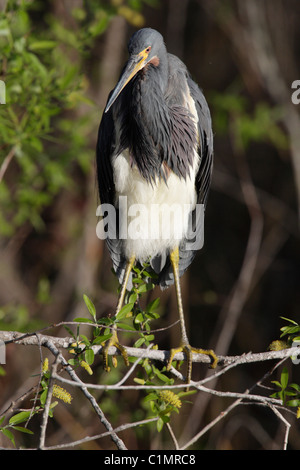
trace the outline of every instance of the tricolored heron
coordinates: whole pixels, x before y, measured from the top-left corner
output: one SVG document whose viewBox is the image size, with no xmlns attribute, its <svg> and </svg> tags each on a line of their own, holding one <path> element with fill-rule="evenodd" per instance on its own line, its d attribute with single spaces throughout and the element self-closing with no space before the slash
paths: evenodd
<svg viewBox="0 0 300 470">
<path fill-rule="evenodd" d="M 116 236 L 107 236 L 106 240 L 115 271 L 122 286 L 119 297 L 116 314 L 120 311 L 124 301 L 126 290 L 131 284 L 133 264 L 149 260 L 152 268 L 158 275 L 158 283 L 162 289 L 175 283 L 181 331 L 181 346 L 171 350 L 167 366 L 169 370 L 175 354 L 180 351 L 184 351 L 188 360 L 187 383 L 191 376 L 192 352 L 210 355 L 215 367 L 217 358 L 212 350 L 195 349 L 190 346 L 186 332 L 179 279 L 191 263 L 195 255 L 195 248 L 188 243 L 191 230 L 196 238 L 203 239 L 203 218 L 194 217 L 197 205 L 205 208 L 210 184 L 213 160 L 213 137 L 210 113 L 206 100 L 181 60 L 167 52 L 162 35 L 151 28 L 144 28 L 134 33 L 128 44 L 129 58 L 114 89 L 110 94 L 100 125 L 97 146 L 97 174 L 101 204 L 112 204 L 117 211 L 119 224 Z M 155 236 L 133 236 L 121 237 L 120 232 L 125 223 L 128 227 L 130 208 L 137 204 L 144 206 L 145 210 L 140 221 L 140 228 L 154 229 Z M 115 327 L 111 338 L 104 347 L 104 367 L 108 369 L 108 348 L 114 344 L 120 351 L 128 364 L 126 349 L 119 343 Z M 175 216 L 171 227 L 170 217 L 166 217 L 165 209 L 175 206 L 184 212 L 184 217 Z M 126 210 L 120 202 L 120 196 L 126 197 Z M 156 215 L 149 219 L 151 213 Z"/>
</svg>

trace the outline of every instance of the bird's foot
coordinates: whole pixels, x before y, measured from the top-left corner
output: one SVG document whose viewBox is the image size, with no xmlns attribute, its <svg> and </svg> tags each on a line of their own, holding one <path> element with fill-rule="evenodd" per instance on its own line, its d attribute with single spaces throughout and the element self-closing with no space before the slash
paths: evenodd
<svg viewBox="0 0 300 470">
<path fill-rule="evenodd" d="M 196 348 L 191 347 L 189 344 L 184 344 L 177 348 L 171 349 L 170 354 L 167 365 L 167 370 L 170 370 L 175 354 L 179 352 L 183 352 L 186 354 L 187 362 L 187 366 L 186 383 L 190 383 L 192 370 L 192 359 L 193 353 L 198 354 L 202 354 L 210 356 L 211 360 L 210 368 L 215 368 L 218 362 L 218 358 L 213 350 L 208 350 Z"/>
<path fill-rule="evenodd" d="M 125 347 L 119 343 L 118 337 L 116 331 L 113 331 L 112 337 L 106 341 L 102 344 L 103 348 L 102 352 L 103 354 L 103 366 L 105 371 L 109 372 L 111 368 L 108 364 L 108 352 L 110 347 L 113 346 L 117 348 L 122 356 L 124 360 L 126 366 L 130 366 L 129 365 L 128 355 Z M 117 368 L 117 360 L 116 355 L 112 356 L 112 365 Z"/>
</svg>

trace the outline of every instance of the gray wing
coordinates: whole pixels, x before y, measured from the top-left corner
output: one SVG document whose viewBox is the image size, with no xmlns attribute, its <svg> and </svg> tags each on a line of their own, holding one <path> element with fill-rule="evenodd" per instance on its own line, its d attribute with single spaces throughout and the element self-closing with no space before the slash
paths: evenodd
<svg viewBox="0 0 300 470">
<path fill-rule="evenodd" d="M 115 136 L 115 129 L 112 111 L 111 108 L 107 113 L 103 113 L 99 128 L 96 152 L 97 180 L 101 206 L 104 204 L 109 204 L 114 207 L 115 207 L 115 190 L 113 177 L 112 158 L 116 151 Z M 123 254 L 122 241 L 118 239 L 118 236 L 114 237 L 107 235 L 106 238 L 106 242 L 112 261 L 114 270 L 121 283 L 124 276 L 127 261 Z M 116 224 L 118 219 L 117 208 L 115 208 L 116 211 L 116 218 L 110 221 L 111 224 Z M 116 235 L 118 231 L 118 226 L 115 226 Z"/>
<path fill-rule="evenodd" d="M 204 216 L 211 179 L 213 163 L 213 138 L 211 118 L 209 108 L 205 98 L 202 92 L 197 85 L 191 78 L 185 68 L 187 83 L 192 97 L 194 101 L 198 117 L 198 129 L 199 141 L 197 150 L 200 157 L 200 165 L 196 177 L 195 185 L 197 196 L 197 204 L 201 205 L 191 214 L 188 239 L 183 240 L 179 248 L 180 259 L 179 266 L 180 276 L 185 272 L 192 262 L 198 250 L 202 248 L 204 241 Z M 168 258 L 166 263 L 159 276 L 159 284 L 162 289 L 166 288 L 174 283 L 174 278 L 171 264 Z M 153 263 L 154 270 L 159 264 L 159 260 L 156 260 L 156 267 Z"/>
</svg>

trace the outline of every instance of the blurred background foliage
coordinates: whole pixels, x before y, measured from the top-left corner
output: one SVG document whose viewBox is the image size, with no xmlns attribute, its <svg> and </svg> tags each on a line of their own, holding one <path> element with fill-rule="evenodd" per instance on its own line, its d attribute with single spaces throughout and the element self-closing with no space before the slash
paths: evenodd
<svg viewBox="0 0 300 470">
<path fill-rule="evenodd" d="M 6 85 L 6 104 L 0 107 L 0 329 L 28 331 L 50 324 L 85 315 L 83 293 L 93 299 L 100 317 L 115 310 L 118 283 L 111 272 L 111 263 L 103 243 L 96 236 L 96 208 L 98 204 L 94 163 L 97 130 L 107 95 L 116 82 L 126 55 L 127 40 L 136 29 L 144 26 L 156 28 L 163 34 L 169 51 L 178 55 L 187 65 L 193 77 L 203 90 L 211 108 L 215 138 L 215 169 L 207 211 L 204 248 L 182 280 L 186 314 L 189 324 L 192 345 L 214 348 L 223 355 L 266 350 L 271 341 L 278 338 L 283 316 L 299 321 L 299 247 L 300 155 L 299 108 L 291 102 L 291 83 L 299 78 L 300 6 L 298 0 L 226 0 L 0 0 L 0 78 Z M 282 437 L 283 427 L 265 410 L 244 409 L 214 429 L 198 446 L 205 448 L 277 448 Z M 19 394 L 33 368 L 40 366 L 36 351 L 26 354 L 12 344 L 8 351 L 7 374 L 0 378 L 0 407 Z M 185 420 L 178 416 L 173 426 L 185 436 L 192 435 L 221 411 L 226 404 L 201 395 L 187 406 Z M 142 418 L 146 412 L 135 406 L 139 395 L 122 393 L 122 407 L 115 409 L 116 392 L 102 398 L 101 405 L 114 424 Z M 53 425 L 53 442 L 70 438 L 73 421 L 84 422 L 86 432 L 95 432 L 98 422 L 79 407 L 76 416 L 62 406 Z M 245 388 L 265 373 L 262 364 L 234 372 L 217 385 L 225 389 Z M 130 448 L 158 448 L 166 445 L 166 435 L 131 431 L 126 438 Z M 162 316 L 158 326 L 166 326 L 177 319 L 174 291 L 170 289 L 165 292 L 154 291 L 153 298 L 160 295 Z M 176 344 L 178 331 L 174 329 L 156 336 L 160 349 Z M 121 370 L 114 370 L 110 379 L 103 375 L 100 360 L 95 366 L 97 381 L 114 380 Z M 299 426 L 295 425 L 290 437 L 290 448 L 300 448 Z M 201 377 L 207 372 L 200 365 L 195 374 Z"/>
</svg>

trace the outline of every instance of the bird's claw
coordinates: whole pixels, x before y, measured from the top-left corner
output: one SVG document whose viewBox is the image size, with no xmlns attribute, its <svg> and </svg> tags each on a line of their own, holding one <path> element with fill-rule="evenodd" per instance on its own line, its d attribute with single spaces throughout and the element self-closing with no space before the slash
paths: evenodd
<svg viewBox="0 0 300 470">
<path fill-rule="evenodd" d="M 186 354 L 187 362 L 187 366 L 186 383 L 190 383 L 192 370 L 192 357 L 193 353 L 198 354 L 204 354 L 210 356 L 211 360 L 210 368 L 215 368 L 218 362 L 218 358 L 213 350 L 208 350 L 196 348 L 191 347 L 189 344 L 184 344 L 184 345 L 171 349 L 166 368 L 168 370 L 170 370 L 175 354 L 179 352 L 183 352 Z"/>
<path fill-rule="evenodd" d="M 129 366 L 128 354 L 126 348 L 122 345 L 119 342 L 116 332 L 113 332 L 113 333 L 112 337 L 102 344 L 103 348 L 102 352 L 103 354 L 103 366 L 105 371 L 109 372 L 111 369 L 109 365 L 108 364 L 108 352 L 110 347 L 113 346 L 119 350 L 124 360 L 126 366 Z M 117 368 L 117 360 L 116 355 L 112 356 L 112 363 L 113 367 Z"/>
</svg>

